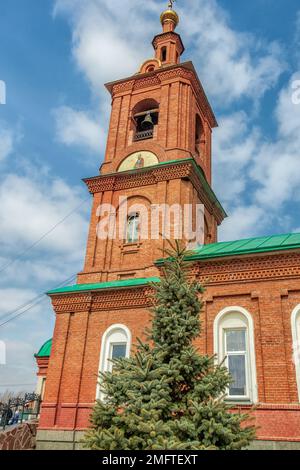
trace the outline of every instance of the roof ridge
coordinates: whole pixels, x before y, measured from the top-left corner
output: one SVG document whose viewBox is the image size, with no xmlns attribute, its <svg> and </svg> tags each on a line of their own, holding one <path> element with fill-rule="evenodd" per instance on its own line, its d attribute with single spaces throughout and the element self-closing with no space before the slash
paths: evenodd
<svg viewBox="0 0 300 470">
<path fill-rule="evenodd" d="M 255 236 L 255 237 L 242 238 L 233 240 L 225 240 L 213 243 L 213 244 L 210 245 L 215 245 L 221 243 L 234 243 L 240 241 L 246 241 L 264 239 L 265 237 L 266 241 L 276 237 L 279 237 L 286 236 L 288 240 L 288 238 L 293 235 L 299 235 L 300 237 L 300 232 L 291 232 L 289 233 L 282 233 L 270 235 Z"/>
</svg>

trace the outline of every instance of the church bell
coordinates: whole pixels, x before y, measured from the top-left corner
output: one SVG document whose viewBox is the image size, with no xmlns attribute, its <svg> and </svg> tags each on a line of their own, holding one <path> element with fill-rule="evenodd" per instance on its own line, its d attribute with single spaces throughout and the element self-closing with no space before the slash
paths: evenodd
<svg viewBox="0 0 300 470">
<path fill-rule="evenodd" d="M 154 125 L 151 115 L 151 113 L 147 113 L 147 114 L 141 124 L 141 128 L 144 130 L 148 130 L 153 129 Z"/>
</svg>

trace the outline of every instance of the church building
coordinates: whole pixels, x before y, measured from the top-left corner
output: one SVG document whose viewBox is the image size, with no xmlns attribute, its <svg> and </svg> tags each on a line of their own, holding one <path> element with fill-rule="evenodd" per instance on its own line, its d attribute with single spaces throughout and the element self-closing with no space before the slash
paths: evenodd
<svg viewBox="0 0 300 470">
<path fill-rule="evenodd" d="M 212 133 L 217 121 L 192 62 L 180 60 L 185 48 L 176 28 L 180 19 L 171 6 L 161 16 L 162 31 L 153 38 L 154 58 L 145 61 L 130 77 L 106 84 L 112 100 L 110 121 L 105 158 L 98 175 L 84 180 L 93 200 L 84 268 L 78 275 L 76 284 L 49 292 L 56 318 L 53 338 L 44 345 L 36 356 L 39 380 L 38 387 L 43 397 L 37 440 L 37 449 L 79 449 L 83 433 L 89 426 L 89 418 L 96 399 L 100 397 L 97 373 L 111 369 L 111 358 L 129 356 L 137 337 L 144 338 L 144 328 L 150 323 L 151 283 L 160 281 L 163 251 L 167 246 L 167 240 L 160 232 L 157 237 L 141 237 L 141 231 L 148 218 L 142 217 L 137 207 L 144 207 L 150 214 L 157 205 L 203 207 L 203 244 L 194 248 L 190 257 L 190 276 L 205 285 L 204 306 L 201 314 L 202 332 L 196 344 L 202 354 L 215 355 L 218 361 L 225 361 L 234 380 L 227 393 L 228 403 L 238 412 L 250 411 L 259 430 L 253 447 L 264 449 L 300 449 L 300 234 L 286 234 L 218 243 L 218 227 L 227 216 L 212 187 Z M 103 218 L 102 207 L 111 207 L 116 216 L 116 226 L 123 199 L 127 205 L 126 231 L 114 237 L 99 237 L 99 229 Z"/>
</svg>

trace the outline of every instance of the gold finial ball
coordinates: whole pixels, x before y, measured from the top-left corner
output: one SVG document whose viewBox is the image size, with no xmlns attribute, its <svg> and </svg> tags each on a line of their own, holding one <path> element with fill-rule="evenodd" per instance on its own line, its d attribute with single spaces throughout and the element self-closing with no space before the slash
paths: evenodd
<svg viewBox="0 0 300 470">
<path fill-rule="evenodd" d="M 160 18 L 161 20 L 162 25 L 167 21 L 171 21 L 175 24 L 175 28 L 178 25 L 179 21 L 179 17 L 177 13 L 172 9 L 168 9 L 162 13 Z"/>
</svg>

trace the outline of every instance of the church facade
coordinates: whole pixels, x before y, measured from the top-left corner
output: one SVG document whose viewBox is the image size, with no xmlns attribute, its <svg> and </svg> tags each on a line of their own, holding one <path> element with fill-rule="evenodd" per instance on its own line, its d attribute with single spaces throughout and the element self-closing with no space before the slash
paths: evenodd
<svg viewBox="0 0 300 470">
<path fill-rule="evenodd" d="M 190 276 L 197 279 L 205 286 L 204 305 L 201 315 L 202 332 L 196 344 L 202 354 L 215 355 L 218 361 L 225 360 L 233 379 L 226 398 L 235 411 L 250 411 L 258 428 L 255 448 L 272 449 L 300 449 L 300 234 L 279 235 L 218 243 L 218 227 L 227 215 L 212 189 L 211 150 L 212 134 L 217 122 L 192 62 L 181 62 L 184 47 L 180 35 L 175 32 L 179 21 L 177 13 L 171 7 L 161 15 L 163 31 L 153 39 L 155 57 L 144 62 L 137 74 L 105 85 L 112 98 L 111 116 L 105 158 L 98 175 L 85 180 L 93 202 L 84 268 L 78 275 L 77 284 L 49 292 L 56 317 L 53 339 L 47 342 L 36 356 L 38 367 L 39 391 L 44 395 L 37 438 L 38 449 L 78 449 L 82 435 L 89 425 L 89 417 L 96 398 L 100 398 L 98 372 L 109 370 L 111 357 L 129 356 L 137 337 L 143 337 L 145 328 L 150 321 L 151 283 L 160 281 L 162 252 L 168 244 L 159 231 L 156 237 L 141 237 L 142 226 L 149 225 L 149 219 L 140 213 L 140 206 L 150 215 L 155 207 L 192 207 L 192 220 L 198 206 L 203 208 L 203 246 L 195 247 L 190 257 Z M 98 236 L 104 216 L 103 207 L 115 215 L 113 236 Z M 122 201 L 126 201 L 125 233 L 119 230 Z"/>
</svg>

